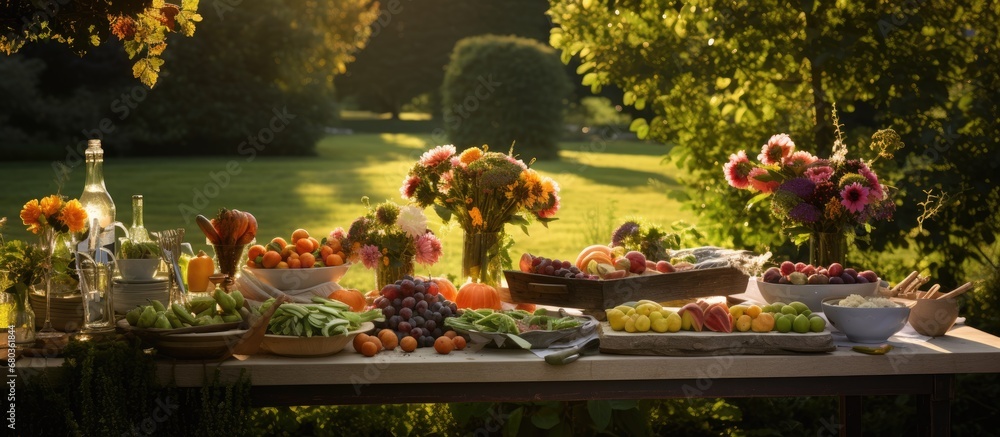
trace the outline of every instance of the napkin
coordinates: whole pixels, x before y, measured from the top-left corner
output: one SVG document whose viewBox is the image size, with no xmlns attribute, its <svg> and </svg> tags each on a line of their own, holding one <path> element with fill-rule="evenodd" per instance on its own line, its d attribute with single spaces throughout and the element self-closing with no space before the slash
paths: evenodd
<svg viewBox="0 0 1000 437">
<path fill-rule="evenodd" d="M 254 275 L 252 271 L 247 269 L 243 269 L 241 274 L 234 283 L 235 288 L 241 292 L 246 299 L 254 301 L 265 301 L 273 297 L 277 297 L 281 295 L 286 295 L 290 298 L 292 302 L 303 303 L 311 303 L 312 297 L 317 296 L 325 298 L 332 292 L 344 288 L 335 282 L 324 283 L 310 288 L 294 290 L 280 290 L 262 281 Z"/>
</svg>

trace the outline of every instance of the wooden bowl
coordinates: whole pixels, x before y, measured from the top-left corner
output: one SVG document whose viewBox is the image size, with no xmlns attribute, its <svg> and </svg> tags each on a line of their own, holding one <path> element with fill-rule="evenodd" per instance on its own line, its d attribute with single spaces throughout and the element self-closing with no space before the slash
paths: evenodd
<svg viewBox="0 0 1000 437">
<path fill-rule="evenodd" d="M 368 332 L 374 328 L 374 324 L 370 322 L 365 322 L 356 330 L 340 335 L 326 337 L 322 336 L 304 337 L 269 334 L 265 335 L 260 347 L 265 352 L 288 357 L 320 357 L 333 355 L 339 352 L 360 333 Z"/>
<path fill-rule="evenodd" d="M 958 317 L 959 309 L 957 300 L 953 299 L 917 299 L 911 307 L 910 314 L 908 320 L 911 326 L 919 333 L 926 336 L 935 337 L 945 335 L 955 323 Z"/>
</svg>

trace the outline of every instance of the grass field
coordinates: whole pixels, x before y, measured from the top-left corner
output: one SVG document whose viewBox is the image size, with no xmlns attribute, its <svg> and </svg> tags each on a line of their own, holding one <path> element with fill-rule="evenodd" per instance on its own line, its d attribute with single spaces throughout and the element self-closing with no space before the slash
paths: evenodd
<svg viewBox="0 0 1000 437">
<path fill-rule="evenodd" d="M 398 191 L 407 170 L 430 145 L 430 137 L 399 134 L 367 134 L 328 137 L 318 144 L 316 157 L 278 158 L 257 157 L 159 158 L 129 159 L 110 157 L 105 162 L 105 180 L 117 207 L 117 220 L 131 224 L 131 194 L 144 195 L 145 225 L 150 230 L 185 227 L 187 242 L 212 254 L 193 220 L 196 213 L 212 216 L 221 206 L 253 212 L 259 222 L 258 241 L 268 241 L 275 236 L 288 237 L 295 228 L 304 228 L 318 237 L 339 226 L 346 227 L 365 210 L 360 199 L 366 195 L 374 202 L 390 199 L 403 203 Z M 526 251 L 554 258 L 570 259 L 585 245 L 609 241 L 612 228 L 628 216 L 637 216 L 666 225 L 680 219 L 691 221 L 691 213 L 666 196 L 663 190 L 676 186 L 677 167 L 660 164 L 666 146 L 631 142 L 586 143 L 562 143 L 560 162 L 537 162 L 533 167 L 561 184 L 562 207 L 557 220 L 546 229 L 539 224 L 532 224 L 529 237 L 513 226 L 507 229 L 517 242 L 511 255 L 515 257 Z M 24 202 L 56 191 L 51 162 L 0 162 L 0 217 L 8 216 L 7 238 L 29 238 L 17 216 Z M 418 273 L 460 274 L 462 230 L 442 227 L 438 218 L 428 209 L 433 229 L 442 237 L 445 252 L 441 262 L 429 269 L 417 265 Z M 344 279 L 341 285 L 366 290 L 374 285 L 374 275 L 358 264 Z M 63 193 L 75 198 L 81 194 L 85 170 L 82 164 L 74 169 Z"/>
</svg>

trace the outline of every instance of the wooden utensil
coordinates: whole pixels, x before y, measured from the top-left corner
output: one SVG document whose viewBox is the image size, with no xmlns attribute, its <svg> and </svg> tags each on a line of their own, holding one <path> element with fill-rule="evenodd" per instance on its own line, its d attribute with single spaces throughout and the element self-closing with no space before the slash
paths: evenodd
<svg viewBox="0 0 1000 437">
<path fill-rule="evenodd" d="M 941 287 L 940 284 L 934 284 L 923 296 L 924 299 L 934 299 L 938 291 Z"/>
<path fill-rule="evenodd" d="M 967 282 L 961 286 L 937 298 L 938 299 L 945 299 L 954 298 L 960 295 L 973 288 L 973 282 Z"/>
<path fill-rule="evenodd" d="M 913 271 L 902 281 L 901 281 L 894 287 L 890 290 L 895 294 L 902 294 L 906 289 L 910 282 L 917 278 L 918 274 L 918 271 Z"/>
</svg>

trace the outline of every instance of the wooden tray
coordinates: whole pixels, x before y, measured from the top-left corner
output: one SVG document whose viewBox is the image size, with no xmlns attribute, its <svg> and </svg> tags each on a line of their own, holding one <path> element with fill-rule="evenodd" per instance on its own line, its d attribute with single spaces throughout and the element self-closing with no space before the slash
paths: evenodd
<svg viewBox="0 0 1000 437">
<path fill-rule="evenodd" d="M 745 332 L 723 333 L 704 331 L 700 332 L 682 331 L 674 333 L 630 333 L 622 331 L 613 331 L 607 322 L 602 322 L 599 332 L 600 338 L 600 349 L 602 353 L 637 355 L 674 356 L 750 355 L 784 355 L 802 353 L 820 353 L 831 352 L 836 349 L 830 332 L 826 330 L 820 333 L 785 333 L 771 332 L 767 333 Z"/>
<path fill-rule="evenodd" d="M 626 302 L 647 299 L 659 302 L 710 296 L 718 296 L 744 293 L 750 277 L 734 267 L 726 267 L 686 271 L 664 274 L 645 275 L 612 280 L 594 280 L 572 279 L 508 270 L 504 271 L 512 301 L 522 303 L 530 303 L 595 310 L 603 310 Z"/>
</svg>

